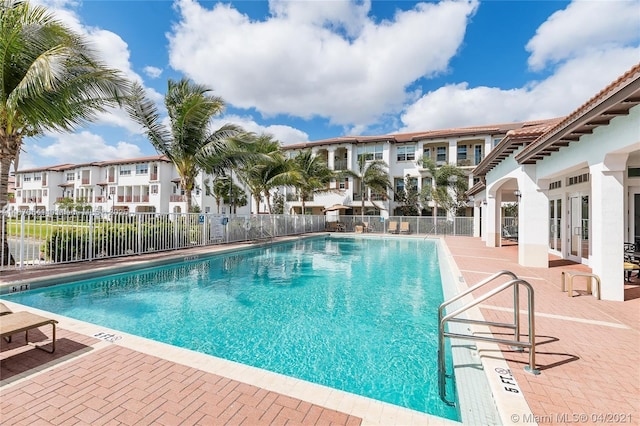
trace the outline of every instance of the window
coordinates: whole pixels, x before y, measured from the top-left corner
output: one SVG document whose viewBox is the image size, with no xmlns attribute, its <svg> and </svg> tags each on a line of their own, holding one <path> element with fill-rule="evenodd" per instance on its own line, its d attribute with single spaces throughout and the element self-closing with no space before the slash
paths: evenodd
<svg viewBox="0 0 640 426">
<path fill-rule="evenodd" d="M 345 180 L 339 181 L 338 182 L 338 188 L 341 189 L 349 189 L 348 178 L 343 179 Z"/>
<path fill-rule="evenodd" d="M 394 201 L 398 201 L 398 199 L 399 195 L 404 194 L 404 189 L 405 185 L 404 178 L 395 178 L 394 181 L 395 192 L 394 197 Z"/>
<path fill-rule="evenodd" d="M 433 187 L 433 178 L 431 177 L 423 177 L 422 180 L 422 188 L 428 188 Z"/>
<path fill-rule="evenodd" d="M 567 178 L 567 186 L 573 185 L 589 181 L 589 173 L 584 173 L 586 174 L 583 174 Z"/>
<path fill-rule="evenodd" d="M 151 185 L 150 188 L 150 193 L 153 194 L 158 194 L 158 185 Z"/>
<path fill-rule="evenodd" d="M 366 161 L 379 160 L 383 159 L 383 145 L 376 145 L 374 146 L 363 146 L 357 148 L 357 158 L 359 162 L 361 156 L 364 156 Z"/>
<path fill-rule="evenodd" d="M 23 178 L 23 182 L 30 182 L 32 179 L 33 178 L 29 175 L 25 175 Z"/>
<path fill-rule="evenodd" d="M 481 145 L 475 145 L 474 150 L 474 164 L 477 165 L 482 161 L 483 157 L 483 146 Z"/>
<path fill-rule="evenodd" d="M 148 164 L 137 164 L 136 167 L 136 175 L 144 175 L 148 174 Z"/>
<path fill-rule="evenodd" d="M 437 151 L 436 160 L 438 162 L 446 162 L 447 160 L 447 147 L 443 146 L 439 146 L 441 147 L 437 147 Z"/>
<path fill-rule="evenodd" d="M 411 161 L 415 160 L 415 147 L 413 146 L 400 146 L 398 147 L 397 148 L 397 161 Z"/>
<path fill-rule="evenodd" d="M 66 173 L 66 181 L 69 182 L 75 181 L 75 173 L 73 172 L 69 172 L 71 173 Z"/>
<path fill-rule="evenodd" d="M 41 181 L 42 179 L 42 175 L 40 173 L 36 173 L 35 175 L 34 173 L 34 181 Z"/>
<path fill-rule="evenodd" d="M 493 147 L 495 147 L 499 144 L 502 139 L 500 138 L 494 138 L 493 141 Z"/>
<path fill-rule="evenodd" d="M 457 161 L 459 162 L 462 160 L 466 160 L 467 158 L 467 145 L 458 145 L 457 148 Z"/>
<path fill-rule="evenodd" d="M 45 189 L 42 194 L 45 198 L 46 197 L 48 196 L 48 191 Z"/>
<path fill-rule="evenodd" d="M 628 177 L 640 177 L 640 168 L 636 168 L 630 167 L 628 169 Z"/>
<path fill-rule="evenodd" d="M 407 177 L 407 178 L 409 189 L 414 188 L 412 189 L 417 190 L 418 184 L 418 178 L 416 177 Z"/>
<path fill-rule="evenodd" d="M 119 175 L 122 176 L 129 176 L 131 175 L 132 171 L 130 168 L 126 167 L 121 167 L 119 171 Z"/>
<path fill-rule="evenodd" d="M 560 179 L 559 181 L 551 182 L 549 186 L 550 191 L 551 190 L 561 188 L 562 183 L 561 183 Z"/>
</svg>

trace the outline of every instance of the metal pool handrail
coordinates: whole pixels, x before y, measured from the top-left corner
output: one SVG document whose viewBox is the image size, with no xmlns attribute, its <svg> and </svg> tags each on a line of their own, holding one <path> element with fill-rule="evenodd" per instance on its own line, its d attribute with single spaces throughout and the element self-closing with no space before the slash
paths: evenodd
<svg viewBox="0 0 640 426">
<path fill-rule="evenodd" d="M 446 392 L 446 379 L 451 376 L 446 373 L 444 342 L 445 337 L 479 341 L 485 341 L 510 345 L 514 346 L 520 350 L 529 349 L 529 365 L 524 369 L 533 374 L 539 374 L 539 370 L 535 369 L 535 325 L 534 292 L 533 287 L 526 281 L 518 278 L 513 272 L 503 270 L 475 285 L 459 295 L 440 305 L 439 312 L 438 370 L 440 398 L 449 406 L 455 406 L 455 402 L 447 399 Z M 455 318 L 460 314 L 511 287 L 514 287 L 514 323 L 500 323 L 460 318 Z M 445 331 L 445 326 L 447 322 L 467 323 L 510 328 L 514 330 L 514 340 L 501 339 L 497 338 L 455 333 Z M 445 307 L 455 301 L 492 281 L 501 275 L 509 275 L 515 278 L 505 283 L 449 314 L 443 317 L 442 315 Z M 519 306 L 519 285 L 524 286 L 527 290 L 528 311 L 528 341 L 524 342 L 520 341 Z"/>
</svg>

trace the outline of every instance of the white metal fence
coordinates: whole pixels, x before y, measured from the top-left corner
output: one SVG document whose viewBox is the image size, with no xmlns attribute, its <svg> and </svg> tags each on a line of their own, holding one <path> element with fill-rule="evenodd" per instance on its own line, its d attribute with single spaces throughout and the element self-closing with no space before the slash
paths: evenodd
<svg viewBox="0 0 640 426">
<path fill-rule="evenodd" d="M 473 217 L 458 217 L 451 219 L 443 217 L 419 217 L 399 216 L 386 219 L 376 216 L 338 216 L 339 229 L 327 216 L 295 215 L 235 215 L 167 213 L 99 213 L 93 212 L 79 213 L 37 211 L 2 215 L 0 236 L 5 235 L 7 244 L 0 244 L 0 270 L 30 268 L 53 263 L 68 263 L 173 250 L 218 244 L 247 241 L 268 240 L 275 237 L 331 230 L 343 231 L 435 235 L 473 236 Z"/>
<path fill-rule="evenodd" d="M 271 239 L 275 237 L 321 231 L 325 230 L 325 216 L 263 215 L 234 215 L 167 213 L 93 213 L 39 212 L 22 212 L 11 215 L 3 215 L 1 225 L 2 235 L 6 235 L 6 244 L 0 244 L 0 270 L 31 267 L 53 263 L 65 263 L 149 253 L 225 243 Z"/>
<path fill-rule="evenodd" d="M 444 235 L 473 236 L 473 217 L 456 217 L 454 218 L 426 216 L 393 216 L 386 219 L 376 216 L 348 216 L 340 215 L 337 222 L 342 226 L 339 228 L 349 232 L 361 231 L 355 227 L 362 226 L 362 232 L 393 233 L 435 235 Z M 393 230 L 392 222 L 396 223 L 396 229 Z M 403 226 L 402 223 L 409 224 Z"/>
</svg>

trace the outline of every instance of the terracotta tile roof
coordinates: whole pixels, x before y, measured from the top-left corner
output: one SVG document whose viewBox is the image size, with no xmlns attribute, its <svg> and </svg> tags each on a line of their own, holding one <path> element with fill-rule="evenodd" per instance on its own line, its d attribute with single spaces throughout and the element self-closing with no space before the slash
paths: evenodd
<svg viewBox="0 0 640 426">
<path fill-rule="evenodd" d="M 143 163 L 153 161 L 158 161 L 171 162 L 165 155 L 157 155 L 155 156 L 150 156 L 127 159 L 122 159 L 76 164 L 70 164 L 70 163 L 58 165 L 19 170 L 15 173 L 28 173 L 46 171 L 62 171 L 84 167 L 89 167 L 93 166 L 100 167 L 111 165 L 126 164 Z"/>
<path fill-rule="evenodd" d="M 602 125 L 608 125 L 611 120 L 617 116 L 628 114 L 629 110 L 640 103 L 640 63 L 636 65 L 574 111 L 548 130 L 516 156 L 516 160 L 522 164 L 532 164 L 571 143 L 578 142 L 582 136 L 592 133 L 594 129 Z"/>
<path fill-rule="evenodd" d="M 370 136 L 345 136 L 282 146 L 283 150 L 294 150 L 326 145 L 336 145 L 346 143 L 352 144 L 382 142 L 388 142 L 393 144 L 404 143 L 408 143 L 431 139 L 443 139 L 453 137 L 496 135 L 503 135 L 512 130 L 532 127 L 545 120 L 519 122 L 467 127 L 432 130 L 404 133 Z"/>
<path fill-rule="evenodd" d="M 15 173 L 17 174 L 37 172 L 48 171 L 62 171 L 67 170 L 71 168 L 74 168 L 76 166 L 74 164 L 70 164 L 66 163 L 68 164 L 64 164 L 49 166 L 39 167 L 35 168 L 19 170 Z"/>
<path fill-rule="evenodd" d="M 538 120 L 520 128 L 509 130 L 506 135 L 494 149 L 489 152 L 473 171 L 474 176 L 483 176 L 491 170 L 518 149 L 531 143 L 550 129 L 557 125 L 563 118 L 556 118 L 545 120 Z"/>
</svg>

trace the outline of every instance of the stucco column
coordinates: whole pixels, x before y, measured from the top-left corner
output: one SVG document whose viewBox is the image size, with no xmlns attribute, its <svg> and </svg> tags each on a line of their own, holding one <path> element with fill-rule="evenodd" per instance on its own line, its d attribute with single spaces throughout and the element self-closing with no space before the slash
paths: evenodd
<svg viewBox="0 0 640 426">
<path fill-rule="evenodd" d="M 624 170 L 626 162 L 626 154 L 622 155 L 610 155 L 605 158 L 605 162 L 590 166 L 591 180 L 591 198 L 590 202 L 591 216 L 589 223 L 591 231 L 591 249 L 590 264 L 593 273 L 599 276 L 601 281 L 601 298 L 605 300 L 624 301 L 624 289 L 623 285 L 624 273 L 622 268 L 624 235 L 624 200 L 625 196 L 624 185 Z"/>
<path fill-rule="evenodd" d="M 473 211 L 473 237 L 480 237 L 481 235 L 480 231 L 481 227 L 480 223 L 481 219 L 481 205 L 479 201 L 475 201 L 477 202 L 474 202 Z"/>
<path fill-rule="evenodd" d="M 549 249 L 548 236 L 549 218 L 548 197 L 538 185 L 535 178 L 535 165 L 526 165 L 522 168 L 523 172 L 518 179 L 518 188 L 521 193 L 518 212 L 518 252 L 520 265 L 532 267 L 548 267 L 548 253 Z"/>
<path fill-rule="evenodd" d="M 327 161 L 327 165 L 330 170 L 335 170 L 335 155 L 336 149 L 334 148 L 329 148 L 328 151 Z"/>
<path fill-rule="evenodd" d="M 449 139 L 448 142 L 449 142 L 448 153 L 448 163 L 453 165 L 457 164 L 457 140 L 455 139 Z"/>
<path fill-rule="evenodd" d="M 500 218 L 501 196 L 499 192 L 498 192 L 495 197 L 489 197 L 487 200 L 487 204 L 485 210 L 485 227 L 484 227 L 486 238 L 486 243 L 487 247 L 499 247 L 501 244 L 501 233 Z"/>
</svg>

